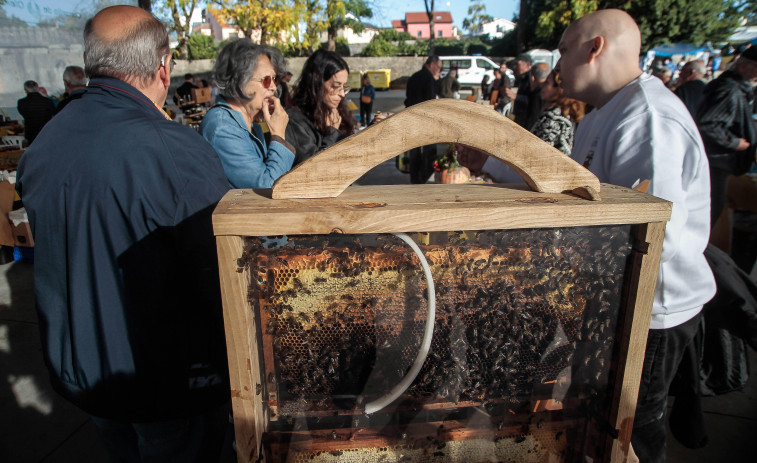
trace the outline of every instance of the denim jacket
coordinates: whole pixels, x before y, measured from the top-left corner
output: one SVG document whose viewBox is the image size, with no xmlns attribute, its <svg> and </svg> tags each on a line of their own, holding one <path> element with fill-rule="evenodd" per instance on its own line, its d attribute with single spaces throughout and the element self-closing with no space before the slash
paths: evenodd
<svg viewBox="0 0 757 463">
<path fill-rule="evenodd" d="M 247 127 L 243 115 L 229 106 L 220 95 L 216 105 L 210 109 L 203 119 L 199 132 L 214 148 L 220 159 L 227 177 L 232 188 L 271 188 L 274 182 L 292 167 L 294 160 L 294 149 L 280 137 L 274 137 L 269 147 L 267 146 L 261 126 L 256 123 L 252 123 L 252 131 Z"/>
</svg>

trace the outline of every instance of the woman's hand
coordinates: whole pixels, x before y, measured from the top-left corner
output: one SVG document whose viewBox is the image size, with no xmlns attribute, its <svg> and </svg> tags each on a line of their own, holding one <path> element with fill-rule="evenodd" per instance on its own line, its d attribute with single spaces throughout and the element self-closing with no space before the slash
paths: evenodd
<svg viewBox="0 0 757 463">
<path fill-rule="evenodd" d="M 282 106 L 279 99 L 275 97 L 271 97 L 270 99 L 266 99 L 262 109 L 263 117 L 267 125 L 272 136 L 278 136 L 284 139 L 286 127 L 290 118 Z"/>
<path fill-rule="evenodd" d="M 328 126 L 334 128 L 338 130 L 341 124 L 341 120 L 342 120 L 341 116 L 338 111 L 338 109 L 334 108 L 336 109 L 332 109 L 328 117 Z"/>
</svg>

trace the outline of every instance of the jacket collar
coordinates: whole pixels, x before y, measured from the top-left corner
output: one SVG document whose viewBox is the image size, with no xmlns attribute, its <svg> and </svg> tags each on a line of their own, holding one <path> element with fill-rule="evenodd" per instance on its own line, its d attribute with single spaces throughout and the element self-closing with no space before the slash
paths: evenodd
<svg viewBox="0 0 757 463">
<path fill-rule="evenodd" d="M 216 101 L 216 106 L 222 106 L 228 109 L 233 119 L 238 123 L 240 127 L 245 128 L 245 130 L 250 131 L 252 127 L 248 127 L 242 113 L 234 109 L 227 103 L 223 97 L 219 95 Z M 255 125 L 253 122 L 253 126 Z"/>
<path fill-rule="evenodd" d="M 98 77 L 90 80 L 87 89 L 99 89 L 104 93 L 115 97 L 122 101 L 127 101 L 146 110 L 152 110 L 166 117 L 165 113 L 159 108 L 145 95 L 140 91 L 131 85 L 119 79 L 106 77 Z"/>
</svg>

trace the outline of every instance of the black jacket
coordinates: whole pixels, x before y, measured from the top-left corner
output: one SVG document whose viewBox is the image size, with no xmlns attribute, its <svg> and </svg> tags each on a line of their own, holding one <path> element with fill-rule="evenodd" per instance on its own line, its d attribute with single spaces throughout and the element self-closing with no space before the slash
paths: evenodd
<svg viewBox="0 0 757 463">
<path fill-rule="evenodd" d="M 405 106 L 408 107 L 418 103 L 434 99 L 436 98 L 439 92 L 438 82 L 430 71 L 424 66 L 423 68 L 412 75 L 407 82 Z"/>
<path fill-rule="evenodd" d="M 697 110 L 703 98 L 706 84 L 702 79 L 694 79 L 678 87 L 674 92 L 684 103 L 691 114 L 693 118 L 696 116 Z"/>
<path fill-rule="evenodd" d="M 748 169 L 737 169 L 738 160 L 742 160 L 750 165 L 754 161 L 757 139 L 757 135 L 752 118 L 752 87 L 736 73 L 732 71 L 726 71 L 707 85 L 704 90 L 703 99 L 698 108 L 695 119 L 704 143 L 705 149 L 710 161 L 711 167 L 715 167 L 730 171 L 735 174 L 744 173 Z M 739 143 L 739 138 L 744 138 L 751 144 L 750 148 L 742 152 L 734 151 Z"/>
<path fill-rule="evenodd" d="M 328 135 L 323 135 L 317 131 L 312 121 L 297 107 L 293 107 L 286 110 L 289 116 L 289 120 L 285 134 L 285 139 L 296 149 L 294 166 L 308 159 L 317 153 L 331 146 L 348 135 L 334 128 Z"/>
<path fill-rule="evenodd" d="M 59 393 L 91 415 L 131 422 L 147 422 L 195 415 L 228 401 L 229 390 L 216 249 L 211 220 L 212 209 L 230 188 L 219 159 L 212 147 L 195 131 L 167 119 L 164 113 L 137 89 L 115 78 L 94 78 L 84 94 L 53 119 L 23 156 L 18 169 L 17 189 L 24 202 L 35 241 L 35 293 L 44 354 L 52 384 Z"/>
<path fill-rule="evenodd" d="M 51 99 L 37 92 L 27 94 L 29 95 L 17 101 L 17 109 L 24 119 L 25 129 L 25 137 L 31 144 L 48 121 L 52 118 L 55 113 L 55 105 Z"/>
</svg>

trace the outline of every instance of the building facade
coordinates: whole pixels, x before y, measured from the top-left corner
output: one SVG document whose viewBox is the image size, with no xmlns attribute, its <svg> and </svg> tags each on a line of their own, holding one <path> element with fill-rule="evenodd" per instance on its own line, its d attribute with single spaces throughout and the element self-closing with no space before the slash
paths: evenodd
<svg viewBox="0 0 757 463">
<path fill-rule="evenodd" d="M 407 32 L 415 39 L 430 39 L 430 31 L 429 18 L 425 12 L 407 12 L 404 20 L 396 20 L 392 21 L 392 27 L 399 32 Z M 434 24 L 434 33 L 436 38 L 454 38 L 455 36 L 452 17 L 450 12 L 433 12 Z"/>
</svg>

